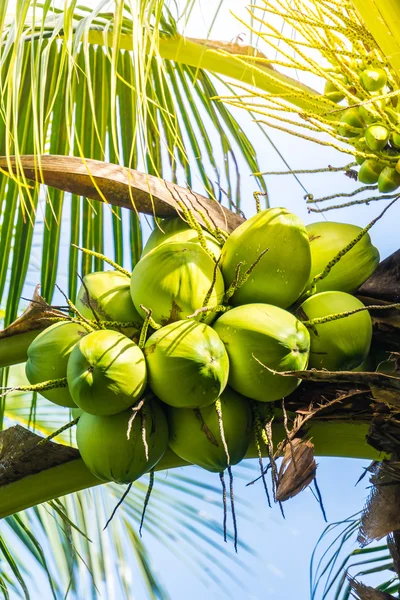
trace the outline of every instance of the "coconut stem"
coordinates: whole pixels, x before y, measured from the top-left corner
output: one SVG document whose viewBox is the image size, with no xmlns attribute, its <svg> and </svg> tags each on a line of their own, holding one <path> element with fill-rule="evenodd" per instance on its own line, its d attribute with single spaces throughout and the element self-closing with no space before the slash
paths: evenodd
<svg viewBox="0 0 400 600">
<path fill-rule="evenodd" d="M 262 458 L 262 454 L 260 442 L 260 436 L 262 439 L 262 432 L 264 431 L 261 422 L 260 416 L 256 405 L 253 401 L 252 405 L 252 409 L 254 422 L 254 434 L 255 442 L 258 458 L 260 468 L 260 472 L 263 483 L 266 496 L 269 507 L 271 508 L 271 504 L 265 474 L 263 462 Z"/>
<path fill-rule="evenodd" d="M 188 319 L 195 318 L 200 314 L 205 313 L 214 313 L 225 312 L 229 311 L 232 307 L 228 307 L 223 305 L 218 305 L 214 306 L 207 306 L 197 309 L 192 315 L 188 315 L 186 318 Z"/>
<path fill-rule="evenodd" d="M 233 475 L 232 470 L 230 464 L 228 467 L 228 471 L 230 483 L 230 499 L 231 505 L 232 517 L 234 532 L 234 545 L 235 551 L 237 554 L 238 537 L 237 522 L 235 508 L 234 500 L 233 483 Z"/>
<path fill-rule="evenodd" d="M 56 284 L 57 289 L 58 289 L 65 299 L 67 303 L 70 308 L 79 318 L 82 322 L 81 325 L 90 333 L 94 331 L 95 329 L 91 323 L 91 321 L 85 318 L 80 312 L 70 299 L 67 296 L 60 287 Z"/>
<path fill-rule="evenodd" d="M 145 345 L 149 326 L 151 317 L 152 315 L 152 310 L 150 309 L 146 311 L 146 316 L 143 325 L 141 329 L 139 341 L 138 345 L 140 349 L 143 349 Z M 141 307 L 142 309 L 142 304 Z"/>
<path fill-rule="evenodd" d="M 260 261 L 269 250 L 269 248 L 268 248 L 264 250 L 263 250 L 257 258 L 250 266 L 239 280 L 236 285 L 232 295 L 239 289 L 241 288 L 248 279 L 250 275 L 254 269 Z"/>
<path fill-rule="evenodd" d="M 191 210 L 187 208 L 183 202 L 180 199 L 177 203 L 181 210 L 187 222 L 192 229 L 196 231 L 198 238 L 200 244 L 204 251 L 215 261 L 216 259 L 214 255 L 207 245 L 205 236 L 202 228 L 198 222 L 195 218 Z"/>
<path fill-rule="evenodd" d="M 376 310 L 400 309 L 400 303 L 393 303 L 395 304 L 379 305 L 371 305 L 340 313 L 332 314 L 321 317 L 308 320 L 302 322 L 306 327 L 311 328 L 314 326 L 344 318 L 363 311 Z"/>
<path fill-rule="evenodd" d="M 131 490 L 132 484 L 131 482 L 127 487 L 127 488 L 113 510 L 103 529 L 103 531 L 106 529 L 114 517 L 118 509 L 122 504 L 125 499 Z"/>
<path fill-rule="evenodd" d="M 45 438 L 38 442 L 37 446 L 40 446 L 45 445 L 53 439 L 65 431 L 76 425 L 79 419 L 79 417 L 77 417 L 77 418 L 71 421 L 54 432 Z"/>
<path fill-rule="evenodd" d="M 0 394 L 0 397 L 4 396 L 11 392 L 17 391 L 26 392 L 40 392 L 58 388 L 63 388 L 68 386 L 66 377 L 62 378 L 49 380 L 35 384 L 3 388 L 5 391 Z"/>
<path fill-rule="evenodd" d="M 310 284 L 309 289 L 312 292 L 317 282 L 325 278 L 329 274 L 331 270 L 340 260 L 344 256 L 357 244 L 372 227 L 376 222 L 380 220 L 393 204 L 397 201 L 400 196 L 399 195 L 386 206 L 383 211 L 364 228 L 350 243 L 337 253 L 335 257 L 330 261 L 328 263 L 323 271 L 319 274 L 314 277 Z"/>
<path fill-rule="evenodd" d="M 253 173 L 256 175 L 282 175 L 305 174 L 311 174 L 331 172 L 336 173 L 336 172 L 347 171 L 352 167 L 357 166 L 357 162 L 353 162 L 341 167 L 335 167 L 329 166 L 325 168 L 315 169 L 301 169 L 284 171 L 272 172 L 265 172 Z M 311 194 L 308 196 L 312 196 Z"/>
<path fill-rule="evenodd" d="M 110 265 L 116 270 L 124 274 L 129 277 L 131 277 L 131 273 L 123 268 L 123 267 L 113 261 L 104 255 L 100 253 L 84 248 L 74 244 L 70 244 L 73 245 L 71 246 L 81 251 L 86 254 L 102 260 Z"/>
<path fill-rule="evenodd" d="M 141 412 L 140 411 L 141 421 L 141 434 L 144 447 L 146 461 L 148 461 L 149 457 L 149 450 L 147 441 L 146 428 L 147 415 L 147 411 L 145 406 L 143 406 Z"/>
<path fill-rule="evenodd" d="M 223 504 L 223 528 L 224 542 L 227 542 L 227 495 L 225 482 L 224 477 L 224 471 L 221 471 L 219 474 L 220 479 L 222 488 Z"/>
<path fill-rule="evenodd" d="M 145 402 L 146 398 L 145 397 L 140 400 L 131 408 L 132 412 L 133 413 L 128 422 L 127 436 L 127 440 L 129 440 L 131 434 L 133 423 L 137 415 L 142 408 Z"/>
<path fill-rule="evenodd" d="M 161 328 L 161 326 L 152 319 L 151 314 L 152 313 L 151 309 L 147 309 L 144 305 L 140 304 L 140 308 L 145 312 L 148 317 L 148 325 L 149 325 L 155 330 L 157 330 Z"/>
<path fill-rule="evenodd" d="M 254 200 L 255 198 L 256 208 L 256 212 L 260 214 L 261 210 L 260 196 L 265 196 L 267 199 L 267 204 L 269 201 L 268 193 L 267 191 L 263 192 L 259 191 L 255 191 L 253 194 Z"/>
<path fill-rule="evenodd" d="M 140 537 L 142 537 L 142 531 L 146 510 L 147 506 L 148 506 L 151 494 L 154 484 L 154 469 L 152 469 L 149 473 L 149 483 L 146 495 L 142 512 L 140 525 L 139 530 Z"/>
<path fill-rule="evenodd" d="M 215 263 L 213 271 L 213 276 L 210 288 L 207 292 L 203 301 L 202 308 L 206 307 L 211 297 L 214 288 L 216 283 L 219 261 L 220 263 L 221 256 L 219 256 Z M 206 313 L 204 313 L 201 317 L 200 321 L 203 321 L 206 317 Z"/>
<path fill-rule="evenodd" d="M 240 276 L 240 270 L 244 263 L 241 261 L 236 265 L 234 278 L 233 279 L 225 294 L 224 298 L 224 302 L 227 303 L 234 293 L 236 291 L 238 284 Z"/>
</svg>

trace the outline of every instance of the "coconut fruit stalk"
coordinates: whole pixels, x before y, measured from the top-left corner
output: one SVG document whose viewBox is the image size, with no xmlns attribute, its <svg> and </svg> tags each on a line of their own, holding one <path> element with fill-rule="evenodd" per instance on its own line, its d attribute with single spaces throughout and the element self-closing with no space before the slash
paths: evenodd
<svg viewBox="0 0 400 600">
<path fill-rule="evenodd" d="M 165 415 L 158 401 L 152 399 L 146 401 L 145 412 L 140 412 L 132 422 L 132 413 L 129 409 L 114 415 L 100 416 L 83 413 L 77 424 L 77 444 L 83 460 L 90 471 L 101 480 L 106 482 L 111 481 L 122 484 L 131 483 L 153 468 L 163 455 L 168 445 L 168 427 Z M 146 446 L 142 437 L 142 427 L 145 431 Z"/>
<path fill-rule="evenodd" d="M 122 411 L 135 404 L 140 398 L 144 391 L 147 380 L 147 370 L 144 356 L 141 350 L 135 343 L 125 336 L 117 332 L 108 330 L 101 330 L 90 333 L 78 343 L 72 352 L 68 362 L 67 373 L 68 386 L 72 397 L 77 406 L 86 412 L 96 415 L 111 415 Z"/>
<path fill-rule="evenodd" d="M 169 407 L 167 413 L 170 434 L 169 443 L 172 450 L 181 458 L 212 472 L 219 473 L 229 466 L 237 464 L 244 458 L 249 445 L 252 433 L 252 418 L 250 401 L 228 387 L 221 395 L 220 400 L 224 434 L 230 460 L 229 464 L 221 435 L 218 415 L 215 404 L 199 409 L 180 409 Z"/>
<path fill-rule="evenodd" d="M 234 308 L 221 316 L 213 326 L 225 345 L 229 357 L 230 369 L 228 382 L 231 387 L 244 396 L 263 402 L 276 401 L 290 394 L 301 382 L 295 377 L 281 377 L 275 371 L 302 370 L 307 367 L 309 354 L 310 338 L 307 328 L 292 314 L 278 307 L 264 304 L 250 304 Z"/>
<path fill-rule="evenodd" d="M 230 302 L 235 306 L 252 303 L 264 303 L 286 308 L 296 301 L 306 285 L 311 270 L 311 255 L 307 232 L 301 220 L 284 208 L 272 208 L 258 213 L 240 225 L 229 237 L 223 247 L 221 265 L 223 276 L 227 287 L 234 281 L 238 264 L 242 262 L 241 275 L 253 265 L 263 251 L 268 250 L 254 268 L 246 282 L 234 292 Z"/>
<path fill-rule="evenodd" d="M 302 303 L 297 313 L 304 320 L 310 321 L 312 325 L 310 329 L 310 351 L 309 368 L 336 370 L 351 370 L 356 368 L 367 358 L 370 348 L 372 337 L 372 320 L 367 310 L 338 319 L 322 323 L 312 323 L 316 319 L 364 308 L 364 305 L 358 299 L 349 294 L 337 291 L 321 292 L 310 297 Z"/>
<path fill-rule="evenodd" d="M 113 321 L 123 323 L 134 323 L 134 326 L 129 328 L 123 327 L 117 328 L 121 333 L 137 341 L 139 337 L 143 319 L 134 306 L 130 293 L 130 278 L 126 275 L 118 271 L 93 272 L 83 277 L 83 283 L 78 292 L 76 303 L 76 307 L 84 317 L 90 320 L 95 320 L 96 316 L 100 321 Z"/>
<path fill-rule="evenodd" d="M 178 217 L 163 219 L 158 226 L 156 225 L 149 238 L 142 252 L 142 257 L 160 245 L 167 242 L 179 242 L 183 243 L 190 242 L 195 243 L 200 245 L 199 236 L 197 231 L 189 226 L 185 221 Z M 221 255 L 221 247 L 216 238 L 206 230 L 202 229 L 205 243 L 210 252 L 217 258 Z"/>
<path fill-rule="evenodd" d="M 166 242 L 145 256 L 136 265 L 131 276 L 131 295 L 137 310 L 141 310 L 140 305 L 152 310 L 152 318 L 163 325 L 183 319 L 202 307 L 205 299 L 210 306 L 215 306 L 221 304 L 224 296 L 224 282 L 220 271 L 211 257 L 197 244 L 190 242 L 185 243 L 177 242 Z M 215 319 L 215 315 L 211 313 L 204 319 L 208 323 Z"/>
<path fill-rule="evenodd" d="M 326 277 L 316 282 L 316 292 L 335 290 L 351 293 L 355 292 L 372 274 L 379 263 L 379 253 L 376 247 L 372 245 L 370 236 L 367 232 L 354 246 L 350 251 L 346 253 L 332 269 Z M 361 227 L 350 224 L 323 221 L 307 225 L 307 231 L 309 236 L 312 261 L 310 280 L 319 274 L 323 272 L 328 263 L 356 237 L 362 231 Z"/>
<path fill-rule="evenodd" d="M 144 349 L 148 371 L 149 386 L 158 398 L 170 406 L 182 408 L 199 408 L 209 405 L 217 400 L 227 384 L 229 371 L 229 359 L 223 343 L 215 331 L 207 325 L 193 320 L 185 320 L 170 324 L 156 331 L 147 341 Z"/>
<path fill-rule="evenodd" d="M 25 370 L 28 381 L 32 384 L 37 384 L 47 381 L 64 378 L 67 376 L 67 365 L 71 354 L 77 343 L 83 339 L 87 335 L 87 331 L 80 325 L 76 323 L 66 322 L 60 322 L 52 325 L 39 334 L 31 344 L 28 349 L 28 359 L 26 363 Z M 41 392 L 44 397 L 56 404 L 67 407 L 76 408 L 76 405 L 67 387 L 64 388 L 45 390 Z"/>
</svg>

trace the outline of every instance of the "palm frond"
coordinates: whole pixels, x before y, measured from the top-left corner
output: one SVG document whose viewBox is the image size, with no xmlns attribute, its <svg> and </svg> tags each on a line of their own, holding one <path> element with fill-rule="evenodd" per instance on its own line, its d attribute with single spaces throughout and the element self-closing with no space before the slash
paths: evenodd
<svg viewBox="0 0 400 600">
<path fill-rule="evenodd" d="M 23 154 L 41 155 L 49 153 L 108 160 L 173 180 L 183 175 L 188 185 L 201 186 L 210 197 L 225 201 L 220 189 L 228 190 L 229 203 L 240 208 L 240 181 L 237 168 L 237 154 L 242 156 L 252 173 L 260 170 L 253 146 L 227 108 L 210 99 L 216 91 L 210 77 L 201 69 L 190 70 L 191 63 L 162 56 L 162 48 L 170 42 L 176 45 L 177 23 L 164 0 L 127 6 L 116 2 L 114 13 L 102 12 L 107 3 L 101 2 L 95 9 L 75 8 L 55 9 L 50 2 L 42 5 L 34 0 L 24 0 L 16 15 L 0 19 L 0 87 L 2 92 L 0 106 L 0 154 L 8 158 L 15 156 L 17 171 L 13 178 L 0 177 L 2 227 L 0 250 L 3 258 L 0 269 L 0 299 L 7 297 L 5 325 L 14 319 L 20 306 L 20 298 L 26 288 L 29 263 L 35 244 L 41 244 L 40 275 L 43 296 L 51 301 L 56 280 L 60 277 L 59 253 L 65 254 L 68 271 L 63 274 L 64 288 L 73 300 L 77 290 L 77 271 L 82 275 L 89 271 L 103 268 L 102 260 L 79 254 L 70 242 L 102 252 L 105 248 L 105 232 L 112 231 L 112 244 L 108 251 L 116 260 L 134 265 L 141 253 L 141 223 L 135 212 L 114 209 L 86 201 L 85 198 L 29 184 L 23 174 L 19 158 Z M 221 142 L 220 146 L 210 143 L 211 131 Z M 4 16 L 14 4 L 2 3 Z M 217 166 L 223 160 L 226 170 L 221 174 Z M 258 185 L 265 189 L 263 177 L 258 176 Z"/>
<path fill-rule="evenodd" d="M 366 548 L 359 548 L 351 549 L 356 542 L 361 520 L 358 514 L 339 522 L 330 524 L 325 528 L 317 542 L 312 555 L 310 565 L 310 600 L 323 600 L 330 598 L 337 600 L 350 600 L 352 590 L 347 575 L 368 582 L 368 576 L 374 576 L 373 585 L 377 589 L 391 593 L 398 593 L 400 589 L 400 583 L 393 567 L 393 561 L 387 544 L 376 545 Z"/>
</svg>

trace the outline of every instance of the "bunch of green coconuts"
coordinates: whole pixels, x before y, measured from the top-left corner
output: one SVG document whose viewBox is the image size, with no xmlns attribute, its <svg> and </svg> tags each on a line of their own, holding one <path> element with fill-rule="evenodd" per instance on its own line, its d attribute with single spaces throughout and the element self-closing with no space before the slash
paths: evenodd
<svg viewBox="0 0 400 600">
<path fill-rule="evenodd" d="M 358 181 L 367 184 L 378 184 L 379 191 L 383 193 L 394 192 L 400 185 L 400 114 L 398 110 L 398 96 L 390 93 L 394 91 L 388 79 L 388 72 L 383 66 L 371 65 L 360 59 L 354 62 L 346 73 L 339 69 L 333 70 L 325 85 L 325 96 L 345 109 L 340 112 L 337 130 L 339 135 L 347 139 L 348 143 L 353 144 L 357 152 L 355 157 L 360 166 L 358 173 Z M 350 97 L 344 93 L 351 92 Z M 359 81 L 354 81 L 355 76 Z"/>
<path fill-rule="evenodd" d="M 131 277 L 119 271 L 94 272 L 85 276 L 75 306 L 83 320 L 57 322 L 39 334 L 29 347 L 26 373 L 30 384 L 43 384 L 41 394 L 56 404 L 82 410 L 77 425 L 77 444 L 88 469 L 101 480 L 128 484 L 155 467 L 169 445 L 180 458 L 218 474 L 243 459 L 253 436 L 254 411 L 289 396 L 300 384 L 299 378 L 278 373 L 308 369 L 349 370 L 359 367 L 369 353 L 372 331 L 370 314 L 353 294 L 379 264 L 379 254 L 367 233 L 327 272 L 326 265 L 362 232 L 360 226 L 331 222 L 317 222 L 306 227 L 298 217 L 284 208 L 271 208 L 257 213 L 227 237 L 224 244 L 205 229 L 200 233 L 179 218 L 165 219 L 155 228 Z M 336 316 L 350 312 L 345 318 Z"/>
</svg>

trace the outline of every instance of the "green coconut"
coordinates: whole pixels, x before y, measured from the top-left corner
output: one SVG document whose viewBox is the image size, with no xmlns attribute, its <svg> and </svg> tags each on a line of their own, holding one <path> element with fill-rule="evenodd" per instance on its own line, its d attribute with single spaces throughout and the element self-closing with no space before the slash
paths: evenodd
<svg viewBox="0 0 400 600">
<path fill-rule="evenodd" d="M 385 167 L 380 174 L 378 180 L 378 188 L 381 193 L 389 193 L 395 191 L 400 185 L 400 174 L 395 168 L 389 167 Z"/>
<path fill-rule="evenodd" d="M 364 122 L 357 108 L 350 108 L 343 112 L 338 125 L 338 131 L 341 136 L 348 138 L 359 137 L 362 133 L 364 126 Z"/>
<path fill-rule="evenodd" d="M 159 226 L 156 225 L 149 238 L 142 252 L 142 257 L 146 255 L 155 248 L 166 242 L 180 242 L 184 243 L 189 242 L 200 244 L 197 231 L 191 228 L 185 221 L 178 217 L 174 218 L 167 218 L 162 220 Z M 203 233 L 207 247 L 217 259 L 221 253 L 221 246 L 213 235 L 203 228 Z"/>
<path fill-rule="evenodd" d="M 365 131 L 365 140 L 367 145 L 370 150 L 377 151 L 382 150 L 387 144 L 389 140 L 390 136 L 390 132 L 388 128 L 384 125 L 378 123 L 369 125 Z"/>
<path fill-rule="evenodd" d="M 348 253 L 343 256 L 324 279 L 318 281 L 316 285 L 317 292 L 334 290 L 353 293 L 366 281 L 375 270 L 379 262 L 379 252 L 372 242 L 368 232 L 355 245 Z M 307 225 L 307 230 L 310 242 L 312 261 L 310 280 L 323 271 L 327 264 L 361 232 L 362 228 L 351 224 L 324 221 Z"/>
<path fill-rule="evenodd" d="M 391 137 L 390 139 L 391 143 L 396 149 L 400 149 L 400 133 L 399 133 L 395 131 L 391 133 Z"/>
<path fill-rule="evenodd" d="M 137 341 L 140 334 L 140 330 L 143 323 L 143 317 L 139 314 L 134 305 L 130 293 L 130 278 L 119 271 L 106 271 L 87 274 L 83 279 L 83 283 L 79 289 L 75 305 L 84 317 L 91 320 L 95 320 L 94 310 L 99 320 L 104 321 L 115 321 L 123 323 L 133 322 L 135 326 L 131 328 L 115 328 L 125 335 Z"/>
<path fill-rule="evenodd" d="M 65 378 L 67 375 L 67 366 L 70 355 L 77 343 L 87 335 L 87 331 L 80 325 L 76 323 L 66 322 L 60 322 L 52 325 L 39 334 L 30 345 L 27 352 L 28 358 L 25 368 L 26 375 L 30 384 L 37 384 L 54 379 Z M 44 397 L 56 404 L 72 408 L 76 408 L 76 404 L 73 400 L 67 387 L 57 388 L 40 392 Z"/>
<path fill-rule="evenodd" d="M 221 437 L 218 416 L 215 404 L 199 409 L 183 409 L 168 407 L 167 416 L 170 435 L 169 444 L 172 450 L 181 458 L 212 472 L 221 472 L 228 467 L 227 458 Z M 239 463 L 244 457 L 249 445 L 252 433 L 252 414 L 249 400 L 227 387 L 220 398 L 223 427 L 231 465 Z"/>
<path fill-rule="evenodd" d="M 144 349 L 147 365 L 149 386 L 158 398 L 170 406 L 185 408 L 200 408 L 215 402 L 224 389 L 228 381 L 229 361 L 224 345 L 214 330 L 206 324 L 191 320 L 182 320 L 168 325 L 158 330 L 148 339 Z"/>
<path fill-rule="evenodd" d="M 99 330 L 91 333 L 84 337 L 76 346 L 72 352 L 68 362 L 67 373 L 68 386 L 72 397 L 77 406 L 86 412 L 96 415 L 111 415 L 122 411 L 136 403 L 141 396 L 145 388 L 147 379 L 147 371 L 144 355 L 140 348 L 131 340 L 118 332 L 107 330 Z"/>
<path fill-rule="evenodd" d="M 141 310 L 140 305 L 152 310 L 152 316 L 155 321 L 163 325 L 183 319 L 202 307 L 205 299 L 212 285 L 214 273 L 216 271 L 216 279 L 208 303 L 209 307 L 221 304 L 224 294 L 224 282 L 220 271 L 213 260 L 199 245 L 192 242 L 167 242 L 150 252 L 137 263 L 133 271 L 131 279 L 131 295 L 136 309 Z M 215 319 L 215 315 L 210 313 L 205 320 L 209 323 Z"/>
<path fill-rule="evenodd" d="M 310 329 L 310 338 L 311 342 L 309 368 L 334 370 L 351 370 L 356 368 L 367 358 L 370 348 L 372 336 L 372 320 L 367 310 L 352 315 L 325 323 L 315 325 L 314 330 Z M 356 310 L 364 306 L 358 299 L 347 293 L 335 291 L 326 291 L 310 297 L 302 303 L 297 313 L 303 319 L 309 320 L 339 313 Z"/>
<path fill-rule="evenodd" d="M 325 82 L 324 95 L 332 101 L 336 103 L 341 102 L 345 97 L 345 95 L 332 81 L 328 80 Z M 344 85 L 348 84 L 348 78 L 343 74 L 337 74 L 334 78 Z"/>
<path fill-rule="evenodd" d="M 308 361 L 310 338 L 307 328 L 292 314 L 278 307 L 265 304 L 250 304 L 237 307 L 223 314 L 214 325 L 215 330 L 225 345 L 228 354 L 230 365 L 228 384 L 238 392 L 249 398 L 263 402 L 275 401 L 287 396 L 301 383 L 297 378 L 281 376 L 272 371 L 302 370 L 307 367 Z"/>
<path fill-rule="evenodd" d="M 250 303 L 269 303 L 284 308 L 288 307 L 297 300 L 304 288 L 309 277 L 311 266 L 311 255 L 307 233 L 304 225 L 298 217 L 283 208 L 272 208 L 260 212 L 241 224 L 229 237 L 223 247 L 221 265 L 226 287 L 232 283 L 238 263 L 242 261 L 241 275 L 252 265 L 264 250 L 269 249 L 256 266 L 245 283 L 233 295 L 231 301 L 234 306 Z"/>
<path fill-rule="evenodd" d="M 380 68 L 368 68 L 363 70 L 360 77 L 362 84 L 367 91 L 371 92 L 375 92 L 380 90 L 386 85 L 387 81 L 387 76 L 384 70 Z"/>
<path fill-rule="evenodd" d="M 358 180 L 361 182 L 369 185 L 377 183 L 380 174 L 384 167 L 384 165 L 378 161 L 374 159 L 367 159 L 363 161 L 358 173 Z"/>
<path fill-rule="evenodd" d="M 166 451 L 168 444 L 168 427 L 165 415 L 159 403 L 155 399 L 146 401 L 145 408 L 145 422 L 146 440 L 148 448 L 148 458 L 146 458 L 146 451 L 142 436 L 142 426 L 143 422 L 140 412 L 133 421 L 129 439 L 127 437 L 129 422 L 132 416 L 132 410 L 126 410 L 117 414 L 105 416 L 92 415 L 84 412 L 77 423 L 77 445 L 83 460 L 90 471 L 102 481 L 112 481 L 122 484 L 126 484 L 134 481 L 154 467 Z"/>
</svg>

